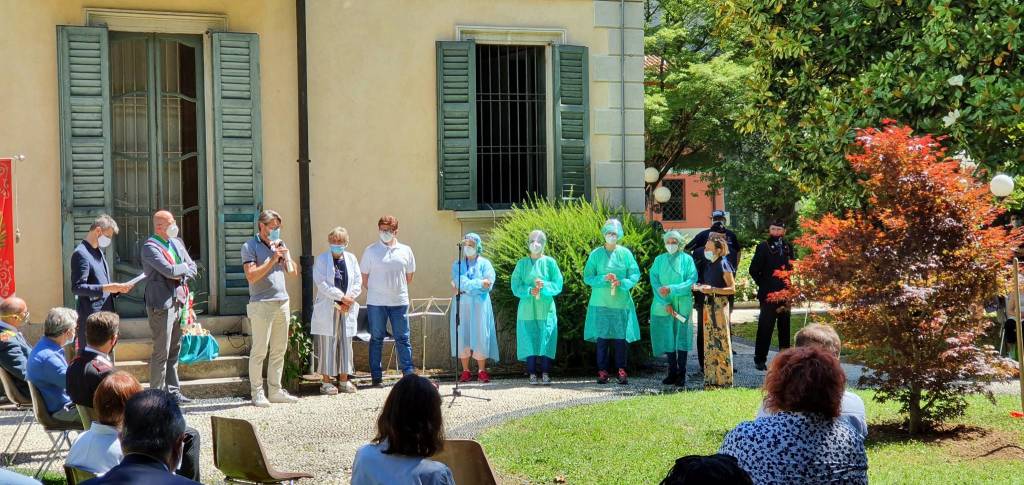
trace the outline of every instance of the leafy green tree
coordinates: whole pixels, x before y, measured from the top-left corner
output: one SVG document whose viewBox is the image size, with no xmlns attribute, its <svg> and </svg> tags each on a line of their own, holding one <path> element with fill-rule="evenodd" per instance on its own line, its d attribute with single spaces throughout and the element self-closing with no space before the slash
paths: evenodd
<svg viewBox="0 0 1024 485">
<path fill-rule="evenodd" d="M 963 150 L 985 168 L 1024 174 L 1024 125 L 1020 124 L 1024 101 L 1024 65 L 1019 54 L 1024 41 L 1021 23 L 1024 7 L 1019 0 L 714 0 L 719 29 L 740 41 L 757 63 L 748 87 L 753 98 L 737 125 L 744 133 L 763 133 L 773 160 L 796 175 L 803 189 L 818 193 L 828 209 L 861 205 L 865 197 L 844 157 L 854 139 L 856 129 L 878 124 L 889 117 L 923 132 L 948 134 L 952 152 Z"/>
</svg>

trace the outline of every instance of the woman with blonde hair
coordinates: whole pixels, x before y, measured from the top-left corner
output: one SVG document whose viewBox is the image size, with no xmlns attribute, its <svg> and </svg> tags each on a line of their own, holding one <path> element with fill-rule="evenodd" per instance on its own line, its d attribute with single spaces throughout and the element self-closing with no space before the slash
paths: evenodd
<svg viewBox="0 0 1024 485">
<path fill-rule="evenodd" d="M 336 227 L 328 233 L 329 250 L 322 253 L 314 261 L 313 278 L 317 291 L 311 322 L 311 332 L 314 336 L 314 349 L 318 372 L 323 376 L 320 394 L 335 395 L 339 392 L 352 393 L 357 389 L 348 379 L 353 370 L 352 337 L 356 331 L 359 306 L 356 300 L 362 292 L 362 277 L 358 262 L 354 254 L 347 251 L 350 236 L 344 227 Z M 338 384 L 337 389 L 330 381 L 336 376 Z"/>
<path fill-rule="evenodd" d="M 706 295 L 706 299 L 710 304 L 710 311 L 704 312 L 704 351 L 705 355 L 704 372 L 705 386 L 722 387 L 729 387 L 733 385 L 734 374 L 730 333 L 729 310 L 728 296 L 735 293 L 734 269 L 726 257 L 730 253 L 724 233 L 712 233 L 705 246 L 704 255 L 708 263 L 704 275 L 705 284 L 695 285 L 694 289 Z"/>
</svg>

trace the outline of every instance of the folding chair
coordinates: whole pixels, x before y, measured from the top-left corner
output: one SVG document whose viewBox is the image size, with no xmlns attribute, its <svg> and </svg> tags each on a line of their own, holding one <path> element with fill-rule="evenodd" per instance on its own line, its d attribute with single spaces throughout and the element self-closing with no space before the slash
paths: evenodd
<svg viewBox="0 0 1024 485">
<path fill-rule="evenodd" d="M 293 483 L 302 478 L 314 478 L 309 473 L 279 472 L 270 465 L 262 445 L 251 423 L 245 420 L 215 416 L 211 416 L 213 444 L 213 454 L 215 467 L 225 475 L 225 482 L 266 484 Z"/>
<path fill-rule="evenodd" d="M 443 449 L 430 458 L 436 461 L 443 463 L 450 469 L 457 484 L 496 485 L 497 483 L 493 470 L 480 443 L 474 440 L 466 440 L 450 439 L 445 441 Z"/>
<path fill-rule="evenodd" d="M 89 479 L 96 477 L 96 475 L 90 472 L 71 466 L 65 464 L 63 468 L 64 468 L 65 475 L 68 485 L 76 485 Z"/>
<path fill-rule="evenodd" d="M 14 405 L 16 413 L 21 413 L 21 417 L 16 428 L 2 454 L 7 455 L 21 428 L 27 421 L 27 425 L 24 430 L 22 437 L 14 451 L 9 457 L 7 461 L 8 466 L 12 465 L 34 421 L 30 418 L 32 409 L 32 401 L 30 397 L 25 396 L 20 392 L 15 384 L 15 379 L 7 370 L 0 367 L 0 381 L 2 383 L 5 394 Z"/>
<path fill-rule="evenodd" d="M 54 420 L 46 408 L 45 402 L 37 387 L 30 382 L 29 386 L 34 414 L 37 422 L 41 425 L 53 444 L 36 473 L 34 477 L 38 479 L 51 465 L 62 451 L 69 450 L 72 443 L 70 435 L 72 431 L 78 432 L 84 430 L 80 422 L 70 423 L 64 423 Z M 53 438 L 55 433 L 57 437 Z"/>
<path fill-rule="evenodd" d="M 357 318 L 357 327 L 355 335 L 353 335 L 353 342 L 360 342 L 365 344 L 369 347 L 371 336 L 369 329 L 368 317 L 368 313 L 365 306 L 360 306 Z M 394 339 L 390 332 L 386 330 L 384 342 L 385 346 L 389 341 L 392 345 L 391 354 L 385 362 L 386 364 L 383 370 L 386 371 L 390 369 L 392 364 L 397 373 L 398 367 L 397 356 Z"/>
<path fill-rule="evenodd" d="M 84 430 L 87 431 L 91 428 L 91 423 L 98 420 L 98 415 L 96 411 L 91 407 L 82 405 L 76 405 Z"/>
</svg>

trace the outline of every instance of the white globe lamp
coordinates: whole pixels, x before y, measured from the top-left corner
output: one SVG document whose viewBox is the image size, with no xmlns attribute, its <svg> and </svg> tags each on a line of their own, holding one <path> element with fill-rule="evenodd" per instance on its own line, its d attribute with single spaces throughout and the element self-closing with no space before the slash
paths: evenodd
<svg viewBox="0 0 1024 485">
<path fill-rule="evenodd" d="M 990 181 L 990 190 L 993 195 L 997 197 L 1007 197 L 1012 193 L 1015 185 L 1013 178 L 1005 174 L 998 174 Z"/>
<path fill-rule="evenodd" d="M 655 189 L 653 193 L 655 200 L 659 203 L 663 203 L 668 202 L 672 194 L 670 189 L 666 187 L 662 186 Z"/>
<path fill-rule="evenodd" d="M 648 184 L 652 184 L 657 182 L 661 173 L 656 168 L 652 167 L 647 167 L 644 172 L 644 181 Z"/>
</svg>

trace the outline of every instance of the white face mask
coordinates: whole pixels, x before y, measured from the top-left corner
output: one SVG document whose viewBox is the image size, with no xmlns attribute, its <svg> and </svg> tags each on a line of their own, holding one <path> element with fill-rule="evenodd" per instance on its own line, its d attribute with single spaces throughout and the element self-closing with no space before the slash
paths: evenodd
<svg viewBox="0 0 1024 485">
<path fill-rule="evenodd" d="M 605 240 L 607 244 L 616 244 L 618 240 L 618 236 L 614 234 L 609 234 L 605 235 Z"/>
<path fill-rule="evenodd" d="M 177 224 L 175 223 L 167 227 L 166 232 L 168 237 L 171 238 L 177 238 L 179 234 L 179 228 Z"/>
<path fill-rule="evenodd" d="M 472 246 L 466 246 L 464 250 L 465 255 L 468 257 L 473 257 L 477 255 L 477 248 Z"/>
<path fill-rule="evenodd" d="M 111 238 L 104 235 L 100 235 L 98 238 L 98 245 L 100 248 L 104 248 L 109 247 L 112 242 Z"/>
<path fill-rule="evenodd" d="M 379 236 L 381 241 L 385 243 L 390 243 L 394 238 L 394 234 L 390 231 L 379 231 Z"/>
<path fill-rule="evenodd" d="M 712 261 L 716 259 L 716 254 L 712 251 L 705 250 L 704 253 L 705 259 L 709 260 L 707 261 Z"/>
<path fill-rule="evenodd" d="M 677 253 L 678 249 L 678 244 L 666 244 L 665 246 L 666 250 L 668 253 L 673 255 Z"/>
<path fill-rule="evenodd" d="M 535 241 L 529 244 L 529 249 L 532 254 L 540 254 L 543 250 L 543 246 L 544 245 L 539 242 Z"/>
</svg>

